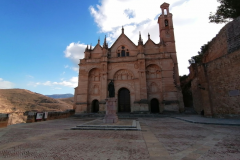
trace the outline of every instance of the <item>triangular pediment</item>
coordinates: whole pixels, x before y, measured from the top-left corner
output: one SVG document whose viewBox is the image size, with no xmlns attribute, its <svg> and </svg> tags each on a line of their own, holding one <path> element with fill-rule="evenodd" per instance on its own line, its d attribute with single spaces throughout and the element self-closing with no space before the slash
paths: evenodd
<svg viewBox="0 0 240 160">
<path fill-rule="evenodd" d="M 157 46 L 157 44 L 155 44 L 151 39 L 147 39 L 149 40 L 144 44 L 145 48 L 153 48 Z"/>
<path fill-rule="evenodd" d="M 98 43 L 94 48 L 92 52 L 93 53 L 102 53 L 102 48 Z"/>
<path fill-rule="evenodd" d="M 111 50 L 116 50 L 120 45 L 124 45 L 128 47 L 131 51 L 132 48 L 133 50 L 136 49 L 136 45 L 124 34 L 121 34 L 118 38 L 113 44 L 111 47 Z"/>
</svg>

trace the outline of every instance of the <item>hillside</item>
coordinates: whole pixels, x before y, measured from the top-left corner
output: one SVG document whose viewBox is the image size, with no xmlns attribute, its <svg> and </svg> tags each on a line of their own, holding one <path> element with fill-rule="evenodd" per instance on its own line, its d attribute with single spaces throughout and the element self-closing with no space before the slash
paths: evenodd
<svg viewBox="0 0 240 160">
<path fill-rule="evenodd" d="M 61 98 L 57 100 L 60 100 L 72 106 L 74 102 L 74 97 L 69 97 L 71 98 Z"/>
<path fill-rule="evenodd" d="M 0 89 L 0 113 L 22 112 L 29 111 L 63 111 L 68 109 L 72 109 L 72 105 L 71 105 L 60 100 L 51 98 L 46 96 L 23 89 Z"/>
<path fill-rule="evenodd" d="M 48 97 L 57 99 L 62 98 L 69 98 L 75 96 L 72 94 L 55 94 L 51 95 L 44 95 Z"/>
</svg>

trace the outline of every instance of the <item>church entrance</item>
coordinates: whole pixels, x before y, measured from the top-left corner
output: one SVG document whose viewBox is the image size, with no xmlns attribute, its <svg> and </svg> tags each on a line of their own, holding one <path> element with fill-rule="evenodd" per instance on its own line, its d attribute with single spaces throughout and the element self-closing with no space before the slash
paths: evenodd
<svg viewBox="0 0 240 160">
<path fill-rule="evenodd" d="M 125 88 L 121 88 L 118 92 L 118 112 L 128 112 L 132 111 L 130 109 L 130 92 L 129 90 Z"/>
<path fill-rule="evenodd" d="M 151 113 L 159 113 L 159 103 L 157 99 L 155 98 L 151 100 Z"/>
<path fill-rule="evenodd" d="M 92 112 L 95 113 L 99 112 L 99 101 L 97 100 L 93 100 L 92 103 Z"/>
</svg>

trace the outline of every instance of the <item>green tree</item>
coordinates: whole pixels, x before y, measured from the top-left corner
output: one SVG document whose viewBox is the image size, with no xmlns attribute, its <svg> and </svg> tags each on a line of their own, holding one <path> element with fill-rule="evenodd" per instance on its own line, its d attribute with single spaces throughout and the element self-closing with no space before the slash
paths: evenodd
<svg viewBox="0 0 240 160">
<path fill-rule="evenodd" d="M 186 75 L 182 75 L 184 76 L 180 76 L 180 83 L 182 91 L 183 97 L 184 106 L 187 107 L 193 107 L 193 101 L 191 89 L 191 80 L 188 80 L 188 76 Z"/>
<path fill-rule="evenodd" d="M 218 6 L 216 13 L 213 14 L 211 11 L 209 18 L 210 22 L 215 23 L 225 23 L 238 17 L 239 15 L 240 17 L 240 0 L 217 0 L 220 4 L 220 6 Z"/>
</svg>

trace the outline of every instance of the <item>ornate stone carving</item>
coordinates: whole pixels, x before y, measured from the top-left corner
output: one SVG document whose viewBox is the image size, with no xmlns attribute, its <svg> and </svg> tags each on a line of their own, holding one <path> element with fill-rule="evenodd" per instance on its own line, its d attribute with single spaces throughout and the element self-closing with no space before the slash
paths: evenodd
<svg viewBox="0 0 240 160">
<path fill-rule="evenodd" d="M 100 70 L 96 68 L 92 69 L 89 73 L 89 81 L 100 81 Z"/>
<path fill-rule="evenodd" d="M 106 65 L 104 64 L 102 64 L 102 70 L 105 71 L 106 71 Z"/>
<path fill-rule="evenodd" d="M 154 83 L 151 83 L 150 88 L 150 90 L 152 93 L 156 93 L 158 91 L 158 87 L 156 83 L 152 82 Z"/>
<path fill-rule="evenodd" d="M 153 64 L 149 65 L 146 69 L 146 73 L 147 79 L 161 78 L 161 73 L 160 69 L 157 65 Z"/>
<path fill-rule="evenodd" d="M 134 64 L 134 68 L 137 69 L 139 68 L 139 64 L 137 62 Z"/>
<path fill-rule="evenodd" d="M 117 71 L 114 76 L 114 80 L 130 80 L 134 78 L 133 74 L 131 74 L 133 73 L 128 70 L 123 69 L 118 71 Z"/>
<path fill-rule="evenodd" d="M 99 86 L 98 85 L 94 85 L 93 90 L 93 94 L 99 94 Z"/>
</svg>

